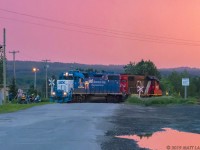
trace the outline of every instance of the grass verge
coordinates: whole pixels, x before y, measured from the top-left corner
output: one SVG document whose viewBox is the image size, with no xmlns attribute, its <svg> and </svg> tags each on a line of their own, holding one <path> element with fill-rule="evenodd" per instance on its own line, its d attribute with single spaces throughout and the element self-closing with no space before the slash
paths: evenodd
<svg viewBox="0 0 200 150">
<path fill-rule="evenodd" d="M 44 105 L 47 104 L 51 104 L 48 102 L 42 102 L 38 103 L 26 104 L 15 104 L 11 103 L 5 104 L 0 106 L 0 114 L 3 113 L 16 112 L 14 111 L 22 110 L 36 106 Z"/>
<path fill-rule="evenodd" d="M 198 99 L 194 98 L 188 98 L 186 99 L 169 96 L 156 97 L 140 98 L 136 97 L 138 96 L 132 95 L 127 99 L 127 103 L 132 104 L 139 104 L 147 106 L 155 105 L 159 105 L 176 104 L 198 104 Z"/>
</svg>

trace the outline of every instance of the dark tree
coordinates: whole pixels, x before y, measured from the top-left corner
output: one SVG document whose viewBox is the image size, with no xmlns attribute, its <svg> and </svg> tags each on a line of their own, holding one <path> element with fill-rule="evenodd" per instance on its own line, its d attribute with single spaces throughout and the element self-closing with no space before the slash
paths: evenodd
<svg viewBox="0 0 200 150">
<path fill-rule="evenodd" d="M 32 83 L 29 88 L 28 93 L 29 95 L 33 94 L 36 95 L 37 94 L 37 90 L 34 89 L 34 85 Z"/>
<path fill-rule="evenodd" d="M 153 62 L 149 60 L 147 61 L 141 60 L 140 62 L 136 63 L 131 62 L 127 65 L 124 67 L 125 71 L 125 73 L 137 75 L 150 75 L 155 76 L 159 78 L 161 78 L 160 72 L 159 72 L 157 68 Z"/>
<path fill-rule="evenodd" d="M 9 87 L 9 95 L 10 95 L 9 99 L 11 100 L 15 98 L 17 94 L 17 88 L 16 83 L 14 78 L 13 78 L 11 83 Z"/>
</svg>

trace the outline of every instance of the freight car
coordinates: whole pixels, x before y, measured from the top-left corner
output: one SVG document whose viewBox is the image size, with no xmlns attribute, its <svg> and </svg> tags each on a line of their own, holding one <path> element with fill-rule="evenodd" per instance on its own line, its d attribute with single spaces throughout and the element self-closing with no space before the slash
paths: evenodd
<svg viewBox="0 0 200 150">
<path fill-rule="evenodd" d="M 120 86 L 121 91 L 126 94 L 128 95 L 133 94 L 137 94 L 138 92 L 138 87 L 143 88 L 143 91 L 141 96 L 162 96 L 162 90 L 160 88 L 159 79 L 154 76 L 149 76 L 131 75 L 123 75 L 125 74 L 121 75 Z"/>
</svg>

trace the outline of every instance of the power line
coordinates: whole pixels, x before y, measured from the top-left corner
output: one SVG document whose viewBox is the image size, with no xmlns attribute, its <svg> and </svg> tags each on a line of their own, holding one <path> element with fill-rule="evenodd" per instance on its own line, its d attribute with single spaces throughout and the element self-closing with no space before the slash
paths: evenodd
<svg viewBox="0 0 200 150">
<path fill-rule="evenodd" d="M 40 62 L 42 60 L 38 58 L 34 58 L 29 55 L 25 54 L 26 53 L 21 53 L 20 56 L 24 57 L 22 58 L 27 58 L 23 60 L 26 61 L 35 61 Z"/>
<path fill-rule="evenodd" d="M 200 41 L 189 40 L 177 38 L 161 36 L 151 35 L 147 34 L 135 33 L 129 32 L 118 30 L 111 29 L 99 27 L 97 27 L 85 25 L 80 24 L 76 23 L 67 22 L 59 20 L 43 17 L 33 15 L 25 13 L 13 11 L 1 8 L 0 9 L 0 10 L 6 12 L 15 14 L 28 17 L 34 18 L 47 21 L 61 24 L 71 26 L 80 28 L 93 30 L 98 31 L 109 33 L 116 34 L 124 36 L 129 36 L 133 35 L 138 36 L 141 38 L 150 38 L 156 40 L 161 39 L 176 40 L 179 42 L 190 42 L 195 43 L 200 42 Z"/>
<path fill-rule="evenodd" d="M 123 39 L 139 41 L 144 42 L 149 42 L 163 44 L 170 44 L 181 45 L 196 46 L 200 46 L 200 42 L 199 44 L 197 43 L 183 42 L 173 41 L 158 39 L 158 40 L 147 38 L 149 39 L 145 38 L 140 38 L 132 36 L 130 36 L 134 38 L 125 37 L 127 36 L 123 35 L 125 36 L 120 36 L 104 34 L 91 32 L 78 30 L 69 29 L 55 26 L 46 25 L 38 23 L 31 22 L 27 21 L 21 20 L 10 18 L 4 17 L 0 17 L 2 19 L 4 19 L 14 21 L 25 23 L 31 24 L 44 27 L 52 28 L 61 30 L 77 32 L 89 34 L 98 35 L 102 36 L 118 38 Z"/>
<path fill-rule="evenodd" d="M 27 21 L 15 19 L 3 17 L 0 17 L 0 18 L 14 21 L 26 23 L 35 25 L 45 27 L 57 29 L 69 31 L 73 31 L 83 33 L 97 35 L 111 37 L 124 39 L 133 40 L 147 42 L 151 42 L 163 44 L 172 44 L 183 45 L 196 46 L 200 46 L 200 44 L 194 43 L 190 43 L 182 42 L 161 40 L 147 39 L 137 38 L 137 37 L 133 39 L 134 38 L 130 38 L 123 36 L 116 36 L 104 34 L 96 33 L 89 32 L 85 31 L 75 30 L 64 28 L 59 27 L 55 26 L 51 26 L 38 23 L 35 23 Z"/>
</svg>

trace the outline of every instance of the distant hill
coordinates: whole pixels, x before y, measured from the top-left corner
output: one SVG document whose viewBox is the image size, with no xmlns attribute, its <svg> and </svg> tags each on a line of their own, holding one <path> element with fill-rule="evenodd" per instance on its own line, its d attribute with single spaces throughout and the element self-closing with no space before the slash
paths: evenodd
<svg viewBox="0 0 200 150">
<path fill-rule="evenodd" d="M 123 65 L 92 65 L 73 63 L 65 63 L 53 62 L 49 62 L 48 64 L 49 66 L 48 71 L 50 75 L 57 75 L 61 73 L 61 72 L 78 69 L 96 69 L 97 71 L 101 71 L 103 70 L 109 72 L 122 73 L 123 71 Z M 16 61 L 16 72 L 19 75 L 23 74 L 24 75 L 28 74 L 32 74 L 32 68 L 35 67 L 39 69 L 40 70 L 38 73 L 39 76 L 44 73 L 45 69 L 44 70 L 45 63 L 43 62 L 24 61 L 23 61 Z M 12 61 L 8 61 L 7 64 L 7 70 L 10 74 L 13 70 L 13 63 Z"/>
<path fill-rule="evenodd" d="M 42 85 L 45 84 L 45 68 L 44 70 L 45 63 L 43 62 L 23 61 L 16 61 L 16 72 L 17 84 L 21 87 L 25 89 L 28 88 L 30 84 L 33 84 L 34 78 L 34 73 L 32 72 L 32 68 L 35 67 L 39 69 L 39 72 L 37 72 L 37 80 L 38 84 Z M 97 71 L 101 71 L 103 70 L 107 72 L 124 73 L 124 68 L 123 70 L 124 65 L 90 65 L 86 64 L 70 63 L 50 62 L 47 64 L 49 65 L 48 72 L 48 77 L 50 77 L 53 75 L 57 76 L 61 73 L 65 71 L 73 70 L 78 69 L 91 69 L 89 68 L 96 69 Z M 199 76 L 200 74 L 200 69 L 195 68 L 183 67 L 179 67 L 181 68 L 177 68 L 159 69 L 159 72 L 160 70 L 162 76 L 165 76 L 169 75 L 172 71 L 182 72 L 185 70 L 187 70 L 191 76 Z M 9 84 L 13 76 L 13 64 L 12 60 L 7 62 L 7 68 L 8 82 Z"/>
<path fill-rule="evenodd" d="M 170 74 L 174 71 L 181 73 L 182 72 L 186 71 L 192 76 L 200 76 L 200 69 L 198 68 L 194 68 L 184 67 L 181 67 L 177 68 L 173 68 L 163 69 L 159 69 L 160 72 L 162 76 L 166 76 Z"/>
<path fill-rule="evenodd" d="M 34 73 L 32 72 L 32 68 L 35 67 L 39 69 L 39 72 L 37 72 L 37 80 L 38 84 L 45 84 L 45 68 L 44 70 L 45 63 L 43 62 L 23 61 L 16 61 L 16 74 L 17 84 L 23 88 L 26 89 L 31 84 L 33 84 L 34 78 Z M 53 62 L 49 62 L 48 65 L 49 65 L 48 72 L 48 77 L 50 77 L 53 75 L 57 76 L 58 77 L 60 73 L 71 70 L 82 69 L 93 69 L 99 71 L 103 71 L 101 70 L 108 72 L 123 73 L 123 65 L 92 65 L 73 63 L 65 63 Z M 8 61 L 7 63 L 7 67 L 8 83 L 10 83 L 13 76 L 13 63 L 12 61 Z"/>
</svg>

